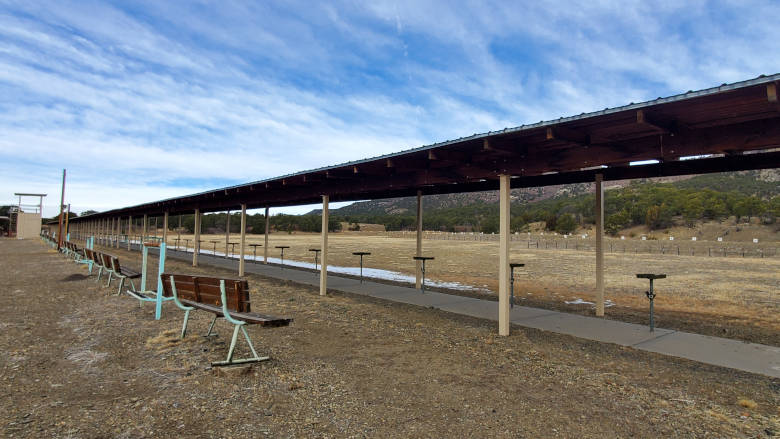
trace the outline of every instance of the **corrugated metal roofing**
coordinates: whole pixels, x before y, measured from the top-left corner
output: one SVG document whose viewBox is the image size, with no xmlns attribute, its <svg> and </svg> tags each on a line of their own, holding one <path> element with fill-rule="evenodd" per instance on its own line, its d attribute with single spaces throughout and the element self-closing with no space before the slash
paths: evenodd
<svg viewBox="0 0 780 439">
<path fill-rule="evenodd" d="M 702 120 L 709 118 L 715 121 L 715 126 L 731 126 L 743 122 L 740 117 L 748 121 L 757 114 L 763 119 L 776 117 L 773 112 L 767 116 L 766 101 L 756 94 L 740 103 L 727 102 L 723 108 L 718 107 L 717 99 L 730 93 L 780 82 L 780 73 L 752 79 L 648 101 L 621 106 L 588 113 L 488 132 L 432 144 L 384 155 L 348 162 L 251 182 L 158 201 L 96 214 L 96 217 L 130 213 L 134 214 L 158 212 L 161 208 L 184 209 L 180 204 L 197 205 L 199 198 L 207 210 L 209 205 L 216 209 L 224 206 L 213 200 L 221 193 L 238 192 L 244 189 L 249 190 L 271 184 L 277 185 L 303 178 L 320 176 L 329 172 L 367 165 L 379 168 L 382 161 L 399 159 L 409 160 L 429 151 L 442 151 L 447 147 L 464 147 L 490 139 L 511 138 L 538 133 L 542 130 L 566 126 L 581 125 L 586 128 L 601 123 L 621 128 L 617 122 L 611 121 L 608 116 L 626 114 L 632 111 L 668 108 L 678 105 L 686 109 L 706 100 L 709 106 L 698 106 Z M 266 205 L 282 205 L 305 204 L 312 201 L 312 195 L 307 192 L 306 196 L 293 197 L 288 200 L 270 202 Z M 385 193 L 378 189 L 360 191 L 355 189 L 355 199 L 362 199 L 371 194 L 380 199 Z M 561 172 L 575 172 L 588 167 L 592 168 L 593 164 L 583 160 L 581 168 L 565 170 Z M 693 120 L 697 117 L 697 113 L 690 111 L 686 115 Z M 460 181 L 432 183 L 432 185 L 447 185 Z M 387 194 L 398 192 L 400 189 L 388 187 Z M 264 200 L 252 199 L 253 206 Z M 643 138 L 650 138 L 658 133 L 649 133 Z M 777 167 L 770 160 L 767 167 Z M 516 160 L 527 158 L 518 154 Z M 425 183 L 416 186 L 430 186 Z M 450 192 L 458 192 L 455 187 Z M 472 146 L 470 152 L 476 152 Z M 748 151 L 752 147 L 743 147 Z"/>
</svg>

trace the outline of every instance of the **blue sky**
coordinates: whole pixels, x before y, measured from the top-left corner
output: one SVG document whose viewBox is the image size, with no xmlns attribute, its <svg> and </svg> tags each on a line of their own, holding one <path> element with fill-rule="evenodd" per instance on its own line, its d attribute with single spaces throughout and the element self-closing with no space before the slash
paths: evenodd
<svg viewBox="0 0 780 439">
<path fill-rule="evenodd" d="M 555 2 L 359 1 L 312 2 L 154 1 L 122 2 L 0 1 L 0 203 L 13 203 L 13 192 L 47 192 L 45 215 L 55 214 L 62 168 L 68 168 L 67 200 L 77 213 L 87 209 L 106 210 L 373 156 L 463 136 L 625 104 L 779 72 L 776 42 L 780 41 L 780 2 L 774 1 L 629 1 Z"/>
</svg>

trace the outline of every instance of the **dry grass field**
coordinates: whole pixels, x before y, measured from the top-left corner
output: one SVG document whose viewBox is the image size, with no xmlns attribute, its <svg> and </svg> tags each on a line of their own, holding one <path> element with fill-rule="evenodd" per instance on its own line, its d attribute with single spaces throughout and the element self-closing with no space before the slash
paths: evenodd
<svg viewBox="0 0 780 439">
<path fill-rule="evenodd" d="M 606 273 L 606 297 L 615 304 L 606 310 L 609 318 L 646 323 L 648 302 L 644 294 L 648 281 L 635 278 L 636 273 L 650 272 L 667 274 L 668 278 L 656 282 L 656 305 L 658 324 L 662 326 L 771 344 L 780 346 L 780 258 L 758 258 L 718 257 L 660 254 L 607 253 L 605 257 Z M 595 285 L 595 257 L 593 252 L 557 249 L 528 249 L 525 241 L 512 242 L 511 260 L 527 264 L 517 272 L 515 293 L 519 303 L 580 313 L 592 313 L 589 305 L 566 305 L 566 301 L 583 300 L 592 302 Z M 498 242 L 424 240 L 423 253 L 437 258 L 426 266 L 426 277 L 433 280 L 471 285 L 481 290 L 470 293 L 494 298 L 497 290 Z M 373 252 L 363 260 L 365 266 L 413 275 L 415 267 L 411 258 L 415 251 L 415 239 L 363 233 L 334 233 L 329 236 L 329 265 L 357 267 L 358 259 L 352 252 L 361 251 Z M 269 256 L 279 258 L 279 250 L 274 246 L 290 246 L 285 251 L 285 260 L 313 262 L 313 254 L 308 249 L 320 246 L 319 235 L 275 233 L 269 236 Z M 217 251 L 224 251 L 224 235 L 202 235 L 204 250 L 212 250 L 211 240 L 218 240 Z M 248 242 L 263 244 L 263 235 L 248 235 Z M 231 236 L 231 241 L 237 241 L 239 236 Z M 264 250 L 258 247 L 258 258 Z M 172 246 L 174 234 L 168 239 Z M 181 237 L 192 239 L 192 235 Z"/>
</svg>

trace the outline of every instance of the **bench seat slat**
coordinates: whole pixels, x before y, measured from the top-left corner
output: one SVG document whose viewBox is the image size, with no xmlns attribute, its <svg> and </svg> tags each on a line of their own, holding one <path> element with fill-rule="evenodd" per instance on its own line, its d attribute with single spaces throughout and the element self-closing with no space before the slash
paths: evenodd
<svg viewBox="0 0 780 439">
<path fill-rule="evenodd" d="M 118 257 L 114 256 L 110 256 L 111 263 L 117 274 L 130 279 L 141 277 L 141 273 L 135 270 L 130 269 L 126 267 L 121 266 Z"/>
<path fill-rule="evenodd" d="M 129 278 L 136 278 L 141 277 L 141 273 L 133 270 L 128 269 L 123 267 L 121 270 L 121 274 L 126 277 Z"/>
<path fill-rule="evenodd" d="M 282 318 L 255 313 L 250 313 L 230 312 L 230 316 L 235 319 L 245 321 L 248 323 L 272 327 L 285 326 L 289 325 L 292 319 L 286 318 Z M 193 301 L 185 299 L 179 299 L 182 304 L 213 313 L 220 317 L 224 317 L 221 306 L 217 306 Z"/>
</svg>

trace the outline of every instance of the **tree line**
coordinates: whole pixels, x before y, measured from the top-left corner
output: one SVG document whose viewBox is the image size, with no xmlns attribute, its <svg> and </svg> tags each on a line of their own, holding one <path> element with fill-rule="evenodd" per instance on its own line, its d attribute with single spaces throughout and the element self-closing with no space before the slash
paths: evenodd
<svg viewBox="0 0 780 439">
<path fill-rule="evenodd" d="M 285 232 L 290 233 L 294 231 L 320 233 L 322 228 L 322 216 L 313 214 L 299 215 L 278 214 L 269 216 L 269 226 L 272 232 Z M 221 213 L 205 214 L 202 218 L 201 230 L 206 231 L 212 230 L 225 233 L 227 214 L 221 211 Z M 265 214 L 257 213 L 246 217 L 247 234 L 265 234 Z M 194 233 L 195 227 L 194 214 L 182 215 L 182 228 L 189 233 Z M 240 233 L 241 213 L 230 213 L 230 233 Z M 341 230 L 339 218 L 329 217 L 328 231 L 333 232 Z M 169 219 L 170 228 L 178 227 L 178 221 L 175 216 Z"/>
<path fill-rule="evenodd" d="M 626 228 L 638 225 L 645 225 L 652 230 L 667 228 L 681 222 L 689 226 L 700 220 L 719 220 L 733 216 L 745 220 L 760 217 L 765 224 L 774 224 L 780 217 L 780 197 L 774 183 L 774 195 L 763 197 L 733 190 L 725 191 L 698 188 L 696 182 L 687 181 L 680 185 L 636 181 L 623 188 L 607 190 L 605 194 L 605 231 L 613 235 Z M 525 205 L 511 205 L 512 216 L 510 227 L 513 232 L 526 230 L 529 223 L 544 221 L 547 230 L 564 234 L 573 232 L 579 226 L 595 224 L 594 206 L 595 194 L 583 194 L 574 197 L 561 196 Z M 423 224 L 425 230 L 457 231 L 466 229 L 486 233 L 497 233 L 499 227 L 498 204 L 476 203 L 472 205 L 424 211 Z M 414 230 L 416 217 L 412 214 L 391 215 L 373 214 L 365 215 L 353 214 L 343 217 L 344 221 L 382 224 L 389 230 Z"/>
</svg>

